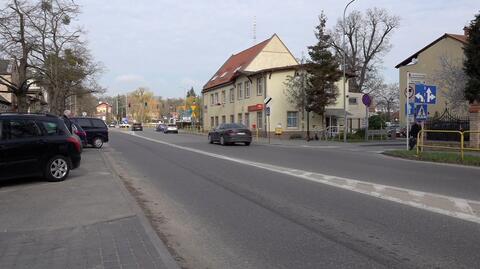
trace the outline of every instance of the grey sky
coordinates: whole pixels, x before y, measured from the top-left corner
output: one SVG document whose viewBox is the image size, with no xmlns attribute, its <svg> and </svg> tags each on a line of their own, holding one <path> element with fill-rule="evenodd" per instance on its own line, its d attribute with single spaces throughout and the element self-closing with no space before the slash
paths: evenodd
<svg viewBox="0 0 480 269">
<path fill-rule="evenodd" d="M 203 85 L 230 55 L 253 45 L 252 32 L 254 15 L 257 22 L 257 42 L 268 38 L 276 32 L 296 57 L 300 57 L 307 46 L 314 44 L 315 40 L 313 30 L 318 21 L 317 17 L 323 9 L 328 17 L 328 27 L 331 28 L 342 15 L 344 6 L 347 1 L 323 0 L 304 0 L 292 1 L 270 0 L 201 1 L 121 0 L 110 1 L 100 0 L 78 0 L 83 12 L 79 21 L 88 32 L 89 45 L 96 59 L 104 63 L 107 69 L 101 80 L 101 84 L 109 89 L 108 94 L 122 93 L 133 90 L 139 86 L 146 86 L 158 95 L 166 97 L 177 97 L 185 95 L 185 89 L 193 86 L 198 93 Z M 480 2 L 476 0 L 459 0 L 455 1 L 439 0 L 356 0 L 349 9 L 365 10 L 375 6 L 385 8 L 392 14 L 399 15 L 402 19 L 400 28 L 392 36 L 393 49 L 384 58 L 385 69 L 381 71 L 388 82 L 398 81 L 398 74 L 395 65 L 444 33 L 463 33 L 462 29 L 480 9 Z"/>
</svg>

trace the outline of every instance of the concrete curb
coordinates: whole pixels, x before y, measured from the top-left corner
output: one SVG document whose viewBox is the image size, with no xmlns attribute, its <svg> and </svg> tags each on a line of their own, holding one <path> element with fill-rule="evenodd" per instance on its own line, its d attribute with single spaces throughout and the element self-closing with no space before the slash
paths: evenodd
<svg viewBox="0 0 480 269">
<path fill-rule="evenodd" d="M 139 219 L 140 222 L 144 228 L 147 235 L 150 239 L 155 248 L 159 254 L 163 264 L 170 269 L 181 269 L 173 257 L 168 250 L 164 243 L 160 238 L 152 226 L 150 222 L 147 218 L 144 212 L 138 204 L 136 200 L 133 196 L 128 190 L 125 186 L 122 180 L 118 175 L 111 162 L 104 152 L 101 150 L 101 156 L 106 166 L 112 173 L 112 175 L 115 179 L 115 181 L 120 188 L 123 195 Z"/>
</svg>

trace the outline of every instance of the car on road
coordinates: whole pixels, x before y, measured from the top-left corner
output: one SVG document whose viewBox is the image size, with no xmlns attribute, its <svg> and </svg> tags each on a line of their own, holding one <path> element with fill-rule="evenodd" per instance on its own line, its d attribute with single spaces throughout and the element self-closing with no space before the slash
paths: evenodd
<svg viewBox="0 0 480 269">
<path fill-rule="evenodd" d="M 108 128 L 104 121 L 98 118 L 79 117 L 75 117 L 71 119 L 71 120 L 81 126 L 85 131 L 87 135 L 87 143 L 91 145 L 96 148 L 101 148 L 104 143 L 108 142 L 109 138 L 109 133 Z"/>
<path fill-rule="evenodd" d="M 83 147 L 87 146 L 87 135 L 85 131 L 84 131 L 82 127 L 75 122 L 72 121 L 72 130 L 74 134 L 78 136 L 81 142 Z"/>
<path fill-rule="evenodd" d="M 6 179 L 35 176 L 43 176 L 49 181 L 61 181 L 67 178 L 71 170 L 79 167 L 81 160 L 81 154 L 82 148 L 81 143 L 78 138 L 71 134 L 65 125 L 63 119 L 51 114 L 0 113 L 0 179 Z"/>
<path fill-rule="evenodd" d="M 221 124 L 217 127 L 210 131 L 208 135 L 208 140 L 211 145 L 215 142 L 219 142 L 222 145 L 226 145 L 233 144 L 238 142 L 243 143 L 247 146 L 251 145 L 252 137 L 251 131 L 247 127 L 242 124 L 234 123 L 224 123 L 226 124 Z"/>
<path fill-rule="evenodd" d="M 119 126 L 121 128 L 130 128 L 130 124 L 126 123 L 120 123 Z"/>
<path fill-rule="evenodd" d="M 177 133 L 178 135 L 178 126 L 177 128 L 176 124 L 167 124 L 167 126 L 165 128 L 163 132 L 166 134 L 169 133 Z"/>
<path fill-rule="evenodd" d="M 108 126 L 108 127 L 113 128 L 117 127 L 116 126 L 116 123 L 115 122 L 111 122 Z"/>
<path fill-rule="evenodd" d="M 143 127 L 141 123 L 133 123 L 131 130 L 134 131 L 143 131 Z"/>
<path fill-rule="evenodd" d="M 164 132 L 166 128 L 167 125 L 162 123 L 161 123 L 157 125 L 155 129 L 157 132 Z"/>
</svg>

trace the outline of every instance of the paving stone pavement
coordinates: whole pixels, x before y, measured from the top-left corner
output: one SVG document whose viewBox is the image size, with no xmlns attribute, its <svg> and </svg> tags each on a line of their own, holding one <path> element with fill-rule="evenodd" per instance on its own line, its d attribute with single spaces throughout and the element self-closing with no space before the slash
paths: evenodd
<svg viewBox="0 0 480 269">
<path fill-rule="evenodd" d="M 61 268 L 106 268 L 165 268 L 158 254 L 136 216 L 78 227 L 65 228 L 47 231 L 5 232 L 0 232 L 0 268 L 48 268 L 52 269 Z"/>
<path fill-rule="evenodd" d="M 72 171 L 71 175 L 65 182 L 50 183 L 35 179 L 27 180 L 16 180 L 0 184 L 0 269 L 52 269 L 63 268 L 73 269 L 148 268 L 178 268 L 172 265 L 173 260 L 166 251 L 159 251 L 159 238 L 152 238 L 152 230 L 147 230 L 145 217 L 136 211 L 117 181 L 105 164 L 99 150 L 87 149 L 82 155 L 82 164 L 80 168 Z"/>
</svg>

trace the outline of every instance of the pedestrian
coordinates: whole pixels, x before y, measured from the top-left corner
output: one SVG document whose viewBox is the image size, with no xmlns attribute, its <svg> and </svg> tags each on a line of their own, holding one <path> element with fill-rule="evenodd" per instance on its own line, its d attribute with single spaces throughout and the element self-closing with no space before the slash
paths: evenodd
<svg viewBox="0 0 480 269">
<path fill-rule="evenodd" d="M 71 133 L 73 133 L 72 128 L 72 121 L 70 120 L 71 112 L 70 110 L 65 110 L 63 115 L 62 117 L 65 124 L 67 128 L 70 132 Z"/>
<path fill-rule="evenodd" d="M 410 133 L 409 146 L 410 150 L 411 150 L 416 146 L 417 142 L 417 137 L 420 131 L 421 131 L 421 127 L 419 123 L 418 122 L 414 122 L 411 127 Z"/>
</svg>

